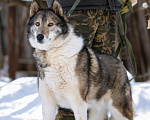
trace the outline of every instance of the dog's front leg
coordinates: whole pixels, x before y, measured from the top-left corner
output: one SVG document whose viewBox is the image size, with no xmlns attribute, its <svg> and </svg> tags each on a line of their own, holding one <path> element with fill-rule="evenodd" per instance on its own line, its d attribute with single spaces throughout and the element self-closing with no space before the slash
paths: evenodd
<svg viewBox="0 0 150 120">
<path fill-rule="evenodd" d="M 79 98 L 78 99 L 74 99 L 71 103 L 72 109 L 74 113 L 75 119 L 78 120 L 87 120 L 87 108 L 86 103 Z"/>
<path fill-rule="evenodd" d="M 40 79 L 39 82 L 39 93 L 41 98 L 42 104 L 42 110 L 43 116 L 43 120 L 55 120 L 56 115 L 58 111 L 58 107 L 57 107 L 55 98 L 52 91 L 51 92 L 48 86 L 45 81 Z"/>
</svg>

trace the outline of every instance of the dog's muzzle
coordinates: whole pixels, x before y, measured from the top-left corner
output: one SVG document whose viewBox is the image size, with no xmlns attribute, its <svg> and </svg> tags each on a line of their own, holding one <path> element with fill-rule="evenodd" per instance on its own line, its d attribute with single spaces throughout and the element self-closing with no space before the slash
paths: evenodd
<svg viewBox="0 0 150 120">
<path fill-rule="evenodd" d="M 38 34 L 37 37 L 38 42 L 41 43 L 43 42 L 44 36 L 43 34 Z"/>
</svg>

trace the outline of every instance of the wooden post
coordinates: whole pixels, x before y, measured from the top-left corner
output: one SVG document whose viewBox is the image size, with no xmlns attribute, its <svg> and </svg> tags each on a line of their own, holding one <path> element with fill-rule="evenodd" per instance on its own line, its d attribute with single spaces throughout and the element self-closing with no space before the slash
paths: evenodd
<svg viewBox="0 0 150 120">
<path fill-rule="evenodd" d="M 2 63 L 3 59 L 1 58 L 3 58 L 2 45 L 2 41 L 1 37 L 2 39 L 1 30 L 2 32 L 1 27 L 1 19 L 0 22 L 0 69 L 2 67 Z"/>
<path fill-rule="evenodd" d="M 8 14 L 9 12 L 8 19 L 8 40 L 9 38 L 8 43 L 8 48 L 9 64 L 9 68 L 8 73 L 9 71 L 9 77 L 14 80 L 15 78 L 15 74 L 17 70 L 17 58 L 18 50 L 16 42 L 16 23 L 17 25 L 16 20 L 16 16 L 17 8 L 14 6 L 12 6 L 8 8 Z"/>
</svg>

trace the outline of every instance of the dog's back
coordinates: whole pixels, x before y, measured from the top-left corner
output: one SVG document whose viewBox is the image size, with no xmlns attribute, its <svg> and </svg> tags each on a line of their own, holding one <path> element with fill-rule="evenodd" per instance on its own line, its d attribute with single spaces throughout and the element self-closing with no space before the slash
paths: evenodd
<svg viewBox="0 0 150 120">
<path fill-rule="evenodd" d="M 90 103 L 91 101 L 95 100 L 101 103 L 101 101 L 103 102 L 101 108 L 105 107 L 102 111 L 108 110 L 114 112 L 115 112 L 114 108 L 119 110 L 122 114 L 122 115 L 130 120 L 132 120 L 133 114 L 132 102 L 131 89 L 130 84 L 127 77 L 126 71 L 121 61 L 118 59 L 110 55 L 104 54 L 97 54 L 91 49 L 87 47 L 84 47 L 79 54 L 76 71 L 78 76 L 79 76 L 80 85 L 80 90 L 83 101 L 84 100 Z"/>
</svg>

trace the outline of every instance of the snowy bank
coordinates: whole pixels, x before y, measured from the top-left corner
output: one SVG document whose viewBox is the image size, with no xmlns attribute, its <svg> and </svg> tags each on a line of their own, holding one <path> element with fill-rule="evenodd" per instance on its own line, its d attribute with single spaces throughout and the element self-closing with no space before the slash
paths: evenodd
<svg viewBox="0 0 150 120">
<path fill-rule="evenodd" d="M 42 120 L 42 112 L 41 103 L 38 92 L 37 83 L 37 78 L 35 77 L 27 77 L 25 78 L 21 78 L 9 83 L 4 82 L 0 81 L 0 120 Z M 135 113 L 134 120 L 150 120 L 150 82 L 138 83 L 133 82 L 131 83 L 132 87 L 133 99 L 134 103 Z"/>
<path fill-rule="evenodd" d="M 1 85 L 1 83 L 5 86 L 0 86 L 0 120 L 42 120 L 42 116 L 41 103 L 38 92 L 37 83 L 37 78 L 31 77 L 32 78 L 27 77 L 29 78 L 21 78 L 9 83 L 5 84 L 3 83 L 5 82 L 0 82 Z"/>
</svg>

